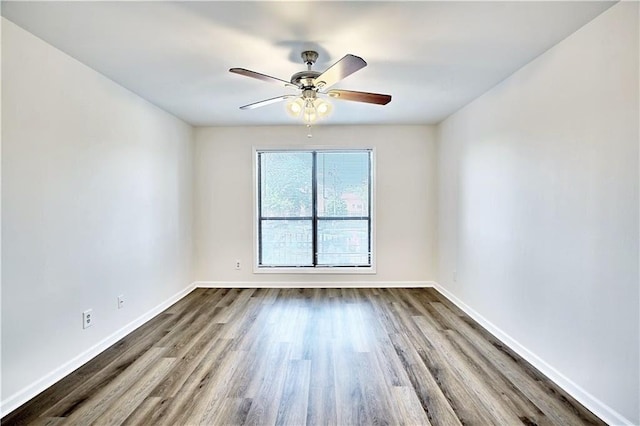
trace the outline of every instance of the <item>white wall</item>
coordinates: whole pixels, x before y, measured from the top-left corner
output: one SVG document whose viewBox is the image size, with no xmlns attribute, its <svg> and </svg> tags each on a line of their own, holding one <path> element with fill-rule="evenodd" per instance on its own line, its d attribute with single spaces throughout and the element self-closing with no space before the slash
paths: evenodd
<svg viewBox="0 0 640 426">
<path fill-rule="evenodd" d="M 196 130 L 196 189 L 195 278 L 199 281 L 258 283 L 280 281 L 301 283 L 354 282 L 424 282 L 434 279 L 435 219 L 435 144 L 433 128 L 426 126 L 318 126 L 313 128 L 313 139 L 307 139 L 304 125 L 283 127 L 226 127 L 200 128 Z M 301 145 L 318 146 L 375 147 L 376 167 L 377 275 L 253 274 L 251 266 L 253 261 L 253 147 L 280 147 Z M 239 271 L 234 269 L 235 259 L 240 259 L 244 266 Z"/>
<path fill-rule="evenodd" d="M 640 423 L 638 223 L 639 215 L 638 141 L 639 135 L 638 2 L 619 3 L 462 110 L 439 125 L 439 266 L 438 281 L 447 291 L 532 353 L 551 376 L 566 386 L 615 425 L 623 421 L 622 416 L 634 424 Z"/>
<path fill-rule="evenodd" d="M 133 94 L 6 20 L 2 19 L 2 392 L 3 410 L 9 410 L 70 367 L 69 363 L 124 327 L 189 286 L 191 279 L 192 170 L 193 144 L 191 127 Z M 95 326 L 82 330 L 81 313 L 88 308 L 93 308 Z M 117 310 L 116 296 L 126 295 L 126 307 Z"/>
</svg>

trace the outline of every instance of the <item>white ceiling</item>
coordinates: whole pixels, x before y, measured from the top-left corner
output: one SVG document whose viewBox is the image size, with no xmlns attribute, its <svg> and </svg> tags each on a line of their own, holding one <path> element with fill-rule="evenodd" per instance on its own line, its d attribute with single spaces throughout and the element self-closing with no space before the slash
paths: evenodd
<svg viewBox="0 0 640 426">
<path fill-rule="evenodd" d="M 337 84 L 334 88 L 392 94 L 394 99 L 386 106 L 382 106 L 335 100 L 333 113 L 325 122 L 332 124 L 434 124 L 454 112 L 572 33 L 613 4 L 609 2 L 578 1 L 556 2 L 368 2 L 364 1 L 268 2 L 109 2 L 16 2 L 2 1 L 2 15 L 8 19 L 156 105 L 194 125 L 292 124 L 292 119 L 285 114 L 283 103 L 247 111 L 238 110 L 238 106 L 295 91 L 230 73 L 230 67 L 242 67 L 287 80 L 295 72 L 305 69 L 299 55 L 302 50 L 313 49 L 321 53 L 315 68 L 320 72 L 349 52 L 361 56 L 369 65 Z"/>
</svg>

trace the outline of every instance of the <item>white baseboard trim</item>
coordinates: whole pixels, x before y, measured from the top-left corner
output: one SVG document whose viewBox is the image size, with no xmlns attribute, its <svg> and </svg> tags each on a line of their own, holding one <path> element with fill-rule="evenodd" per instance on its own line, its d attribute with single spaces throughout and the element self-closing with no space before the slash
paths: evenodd
<svg viewBox="0 0 640 426">
<path fill-rule="evenodd" d="M 98 355 L 118 341 L 151 319 L 188 294 L 195 288 L 193 283 L 172 296 L 168 299 L 105 338 L 101 341 L 33 383 L 0 402 L 0 418 L 6 415 L 65 377 Z"/>
<path fill-rule="evenodd" d="M 192 284 L 197 288 L 392 288 L 424 288 L 433 287 L 436 283 L 432 281 L 335 281 L 324 281 L 322 282 L 298 281 L 285 282 L 279 281 L 197 281 Z"/>
<path fill-rule="evenodd" d="M 588 409 L 603 420 L 610 425 L 635 425 L 633 423 L 575 383 L 535 354 L 499 328 L 452 293 L 437 283 L 434 283 L 434 288 L 450 301 L 458 307 L 493 335 L 564 390 Z"/>
</svg>

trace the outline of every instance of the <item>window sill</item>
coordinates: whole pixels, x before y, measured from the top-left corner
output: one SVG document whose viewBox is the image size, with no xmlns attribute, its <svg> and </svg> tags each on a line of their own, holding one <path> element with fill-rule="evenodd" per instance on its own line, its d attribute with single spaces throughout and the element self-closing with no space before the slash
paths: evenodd
<svg viewBox="0 0 640 426">
<path fill-rule="evenodd" d="M 376 270 L 374 266 L 368 267 L 298 267 L 260 267 L 254 266 L 253 274 L 258 274 L 329 274 L 358 275 L 371 275 L 376 274 Z"/>
</svg>

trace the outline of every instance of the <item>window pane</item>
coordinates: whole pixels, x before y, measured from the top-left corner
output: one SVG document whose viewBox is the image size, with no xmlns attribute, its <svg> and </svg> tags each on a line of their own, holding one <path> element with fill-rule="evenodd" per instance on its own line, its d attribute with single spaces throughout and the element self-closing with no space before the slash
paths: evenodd
<svg viewBox="0 0 640 426">
<path fill-rule="evenodd" d="M 266 266 L 309 266 L 313 264 L 312 253 L 312 220 L 263 220 L 261 230 L 261 265 Z"/>
<path fill-rule="evenodd" d="M 351 152 L 318 152 L 317 157 L 317 205 L 318 217 L 363 217 L 369 215 L 369 161 L 370 155 L 369 151 Z"/>
<path fill-rule="evenodd" d="M 309 217 L 312 213 L 312 154 L 308 152 L 260 152 L 261 216 L 266 217 Z"/>
<path fill-rule="evenodd" d="M 344 265 L 369 265 L 369 255 L 368 220 L 320 220 L 318 223 L 318 264 L 339 266 Z"/>
</svg>

